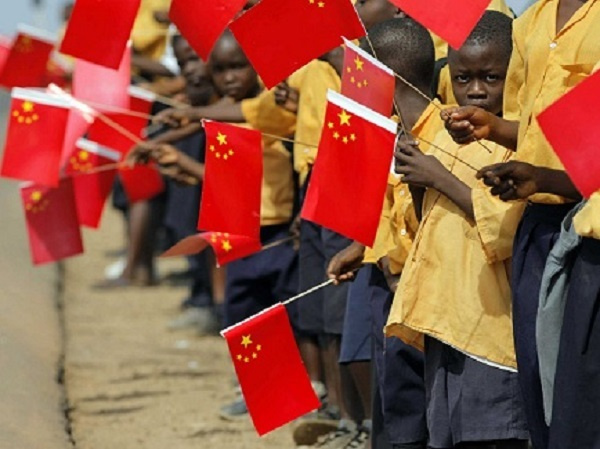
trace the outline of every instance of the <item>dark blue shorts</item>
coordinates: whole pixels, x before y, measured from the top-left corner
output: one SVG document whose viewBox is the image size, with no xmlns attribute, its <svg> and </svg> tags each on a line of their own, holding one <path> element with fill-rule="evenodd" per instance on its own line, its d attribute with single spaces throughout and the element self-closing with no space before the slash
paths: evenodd
<svg viewBox="0 0 600 449">
<path fill-rule="evenodd" d="M 277 303 L 288 299 L 297 293 L 298 283 L 298 258 L 291 241 L 227 264 L 226 286 L 224 312 L 226 326 L 231 326 Z M 261 242 L 266 244 L 289 237 L 289 224 L 271 226 L 262 226 L 261 231 Z M 287 307 L 293 327 L 297 324 L 297 314 L 294 304 Z"/>
<path fill-rule="evenodd" d="M 329 263 L 333 256 L 350 245 L 351 241 L 339 234 L 308 221 L 302 220 L 301 224 L 299 257 L 300 271 L 300 291 L 302 292 L 322 283 L 328 279 L 326 272 Z M 325 334 L 341 335 L 343 332 L 344 318 L 349 287 L 347 283 L 339 286 L 329 286 L 315 292 L 297 301 L 300 330 L 306 334 L 315 336 Z"/>
<path fill-rule="evenodd" d="M 355 280 L 349 287 L 342 338 L 339 363 L 347 363 L 365 361 L 370 361 L 372 353 L 371 343 L 372 327 L 371 310 L 369 302 L 369 286 L 370 270 L 375 269 L 371 265 L 367 265 L 358 272 Z"/>
<path fill-rule="evenodd" d="M 481 363 L 433 338 L 425 337 L 425 381 L 427 396 L 427 424 L 429 432 L 429 446 L 434 449 L 448 449 L 465 442 L 478 442 L 517 439 L 526 441 L 529 437 L 517 374 Z"/>
<path fill-rule="evenodd" d="M 550 429 L 549 449 L 583 448 L 600 448 L 600 259 L 600 240 L 583 239 L 573 266 L 565 310 L 555 382 L 553 417 Z"/>
<path fill-rule="evenodd" d="M 549 253 L 559 237 L 561 229 L 561 222 L 574 205 L 556 205 L 530 204 L 526 209 L 515 238 L 513 250 L 511 289 L 513 298 L 513 324 L 516 354 L 519 371 L 519 378 L 532 442 L 534 449 L 546 449 L 548 442 L 548 428 L 545 421 L 542 392 L 536 343 L 536 325 L 542 276 L 544 271 Z"/>
</svg>

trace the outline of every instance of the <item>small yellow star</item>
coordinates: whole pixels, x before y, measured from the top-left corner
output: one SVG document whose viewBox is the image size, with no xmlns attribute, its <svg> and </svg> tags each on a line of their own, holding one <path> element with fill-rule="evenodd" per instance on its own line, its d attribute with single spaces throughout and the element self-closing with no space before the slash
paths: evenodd
<svg viewBox="0 0 600 449">
<path fill-rule="evenodd" d="M 309 0 L 310 5 L 311 4 L 314 4 L 315 2 L 315 0 Z"/>
<path fill-rule="evenodd" d="M 224 154 L 223 157 L 224 160 L 228 160 L 229 157 L 228 154 Z"/>
<path fill-rule="evenodd" d="M 324 8 L 325 6 L 325 2 L 321 1 L 319 3 L 318 1 L 318 5 L 320 8 Z"/>
<path fill-rule="evenodd" d="M 220 145 L 226 145 L 227 143 L 227 136 L 225 135 L 220 132 L 218 132 L 217 139 Z"/>
<path fill-rule="evenodd" d="M 210 238 L 211 242 L 216 243 L 217 241 L 217 236 L 216 234 L 212 234 Z"/>
<path fill-rule="evenodd" d="M 28 118 L 25 119 L 25 123 L 27 124 L 31 124 L 32 123 L 32 119 L 28 117 Z"/>
<path fill-rule="evenodd" d="M 362 88 L 362 82 L 358 82 L 357 85 L 358 88 Z"/>
<path fill-rule="evenodd" d="M 229 156 L 233 156 L 235 154 L 233 150 L 231 148 L 228 152 Z"/>
<path fill-rule="evenodd" d="M 363 62 L 357 55 L 355 59 L 354 60 L 355 65 L 357 70 L 362 71 L 363 71 L 364 60 Z"/>
<path fill-rule="evenodd" d="M 242 340 L 241 344 L 246 348 L 250 345 L 252 344 L 251 335 L 246 335 L 248 336 L 242 336 Z"/>
<path fill-rule="evenodd" d="M 237 360 L 242 360 L 242 355 L 237 355 Z"/>
<path fill-rule="evenodd" d="M 353 75 L 350 80 L 352 84 L 353 82 L 353 85 L 356 81 L 355 77 Z"/>
<path fill-rule="evenodd" d="M 25 120 L 24 117 L 20 116 L 18 118 L 18 122 L 20 123 L 24 123 Z"/>
<path fill-rule="evenodd" d="M 334 127 L 334 123 L 333 122 L 329 122 L 328 124 L 328 128 L 331 129 Z"/>
<path fill-rule="evenodd" d="M 346 68 L 347 73 L 351 73 L 352 71 L 353 70 L 349 67 Z"/>
<path fill-rule="evenodd" d="M 262 345 L 258 344 L 257 346 L 256 344 L 256 351 L 261 351 L 262 349 Z"/>
<path fill-rule="evenodd" d="M 356 141 L 356 136 L 353 132 L 350 136 L 350 138 L 352 141 Z"/>
<path fill-rule="evenodd" d="M 249 363 L 250 359 L 247 357 L 245 357 L 244 360 L 245 363 Z"/>
<path fill-rule="evenodd" d="M 215 147 L 214 145 L 210 145 L 209 147 L 210 151 L 215 151 Z"/>
<path fill-rule="evenodd" d="M 12 114 L 14 118 L 15 117 L 18 117 L 20 115 L 18 111 L 16 110 L 14 110 Z"/>
<path fill-rule="evenodd" d="M 222 249 L 227 252 L 230 252 L 233 248 L 229 240 L 224 240 L 222 243 Z"/>
<path fill-rule="evenodd" d="M 336 140 L 339 139 L 340 136 L 338 132 L 336 132 L 338 131 L 334 132 L 333 136 Z"/>
<path fill-rule="evenodd" d="M 259 356 L 255 353 L 253 353 L 252 356 L 253 359 L 255 359 Z"/>
<path fill-rule="evenodd" d="M 35 202 L 39 202 L 42 198 L 42 193 L 39 191 L 34 191 L 33 193 L 32 191 L 31 197 L 30 195 L 31 200 Z"/>
<path fill-rule="evenodd" d="M 349 141 L 347 136 L 344 136 L 342 140 L 344 144 L 347 144 L 348 142 Z"/>
<path fill-rule="evenodd" d="M 342 110 L 341 113 L 338 114 L 338 116 L 340 120 L 340 125 L 345 125 L 350 126 L 350 120 L 352 116 L 349 114 L 344 110 Z"/>
<path fill-rule="evenodd" d="M 22 105 L 22 108 L 24 112 L 32 112 L 34 108 L 34 104 L 33 103 L 29 101 L 25 101 Z"/>
<path fill-rule="evenodd" d="M 215 154 L 217 158 L 221 158 L 221 154 L 222 153 L 218 152 Z"/>
<path fill-rule="evenodd" d="M 366 87 L 367 87 L 368 83 L 366 79 L 364 80 L 363 81 L 363 86 Z"/>
</svg>

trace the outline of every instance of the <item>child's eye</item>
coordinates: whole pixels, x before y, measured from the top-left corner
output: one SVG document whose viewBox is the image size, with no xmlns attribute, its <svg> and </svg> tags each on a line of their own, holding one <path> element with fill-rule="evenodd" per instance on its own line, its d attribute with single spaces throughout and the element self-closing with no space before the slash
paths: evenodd
<svg viewBox="0 0 600 449">
<path fill-rule="evenodd" d="M 465 75 L 456 75 L 455 77 L 455 81 L 457 81 L 459 83 L 465 83 L 469 82 L 469 77 Z"/>
<path fill-rule="evenodd" d="M 500 77 L 496 75 L 491 75 L 491 74 L 486 76 L 486 82 L 493 83 L 491 82 L 496 82 L 500 80 Z"/>
</svg>

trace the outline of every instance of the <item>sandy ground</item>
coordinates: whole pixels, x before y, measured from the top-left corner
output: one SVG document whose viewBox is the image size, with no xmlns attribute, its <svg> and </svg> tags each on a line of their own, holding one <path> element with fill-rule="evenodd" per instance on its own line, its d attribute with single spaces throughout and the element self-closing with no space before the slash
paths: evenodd
<svg viewBox="0 0 600 449">
<path fill-rule="evenodd" d="M 114 253 L 122 247 L 122 220 L 113 210 L 107 210 L 101 230 L 85 234 L 86 254 L 66 263 L 66 289 L 64 299 L 66 331 L 66 383 L 74 442 L 79 449 L 186 448 L 213 448 L 236 449 L 282 448 L 293 447 L 290 428 L 283 428 L 264 438 L 258 438 L 249 420 L 227 422 L 220 419 L 218 413 L 220 406 L 234 398 L 233 371 L 224 340 L 219 337 L 198 337 L 191 331 L 168 332 L 166 323 L 178 314 L 179 303 L 186 294 L 186 288 L 163 282 L 160 286 L 151 288 L 130 288 L 108 291 L 94 290 L 91 286 L 101 278 L 104 266 L 115 260 Z M 159 269 L 162 275 L 185 268 L 183 260 L 161 261 Z"/>
<path fill-rule="evenodd" d="M 61 335 L 56 305 L 59 274 L 57 265 L 35 268 L 31 265 L 23 213 L 21 205 L 17 181 L 2 179 L 0 183 L 0 406 L 0 449 L 65 449 L 70 447 L 62 405 L 64 399 L 61 387 L 57 381 L 61 354 Z M 7 100 L 6 93 L 0 93 L 0 143 L 4 141 L 3 133 Z"/>
</svg>

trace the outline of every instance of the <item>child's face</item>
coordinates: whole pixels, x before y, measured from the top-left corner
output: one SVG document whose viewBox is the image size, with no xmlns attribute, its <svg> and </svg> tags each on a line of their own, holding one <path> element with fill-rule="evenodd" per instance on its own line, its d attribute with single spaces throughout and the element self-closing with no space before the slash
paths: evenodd
<svg viewBox="0 0 600 449">
<path fill-rule="evenodd" d="M 202 61 L 191 47 L 185 39 L 179 39 L 174 47 L 175 55 L 181 70 L 181 73 L 186 82 L 186 94 L 193 105 L 202 105 L 208 103 L 211 98 L 214 94 L 214 87 L 209 75 L 207 65 Z"/>
<path fill-rule="evenodd" d="M 386 0 L 357 0 L 355 7 L 366 29 L 368 29 L 377 24 L 386 20 L 388 20 L 398 16 L 398 8 Z"/>
<path fill-rule="evenodd" d="M 220 95 L 231 97 L 236 101 L 240 101 L 250 96 L 258 87 L 258 78 L 256 73 L 243 52 L 235 40 L 230 37 L 219 39 L 210 57 L 209 66 L 212 77 L 213 83 Z"/>
<path fill-rule="evenodd" d="M 504 56 L 499 56 L 497 51 L 492 44 L 480 45 L 471 45 L 467 44 L 457 51 L 449 51 L 448 60 L 454 94 L 459 105 L 464 106 L 471 105 L 480 107 L 494 114 L 502 113 L 504 84 L 509 59 Z"/>
</svg>

